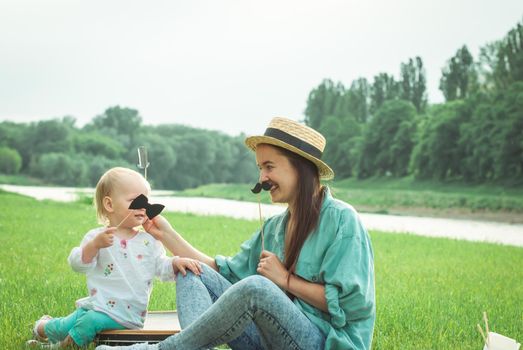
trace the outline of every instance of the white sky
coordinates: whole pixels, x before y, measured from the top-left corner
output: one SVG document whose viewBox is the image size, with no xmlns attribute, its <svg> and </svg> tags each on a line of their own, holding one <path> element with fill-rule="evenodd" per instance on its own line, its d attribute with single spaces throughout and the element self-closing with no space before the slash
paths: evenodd
<svg viewBox="0 0 523 350">
<path fill-rule="evenodd" d="M 327 77 L 348 87 L 354 78 L 365 77 L 370 81 L 381 71 L 398 76 L 400 64 L 417 55 L 422 57 L 427 71 L 429 102 L 441 102 L 443 98 L 438 88 L 442 66 L 465 43 L 478 58 L 479 48 L 488 42 L 500 39 L 523 18 L 523 2 L 519 0 L 323 0 L 319 1 L 277 0 L 142 1 L 120 0 L 0 0 L 0 120 L 30 121 L 70 115 L 77 118 L 80 127 L 110 106 L 118 105 L 138 109 L 145 124 L 179 123 L 223 131 L 235 135 L 241 132 L 252 134 L 263 132 L 272 116 L 286 116 L 301 121 L 309 92 Z"/>
</svg>

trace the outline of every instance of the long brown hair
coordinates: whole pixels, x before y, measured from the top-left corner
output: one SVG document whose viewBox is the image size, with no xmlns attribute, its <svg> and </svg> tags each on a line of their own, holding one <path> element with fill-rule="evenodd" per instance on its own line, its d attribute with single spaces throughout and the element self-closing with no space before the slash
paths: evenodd
<svg viewBox="0 0 523 350">
<path fill-rule="evenodd" d="M 312 162 L 297 154 L 281 147 L 275 146 L 280 153 L 287 158 L 298 174 L 298 180 L 296 197 L 294 201 L 293 206 L 289 212 L 288 227 L 292 231 L 285 233 L 291 236 L 288 247 L 286 244 L 284 264 L 287 269 L 290 273 L 294 273 L 299 255 L 304 243 L 308 237 L 314 230 L 318 223 L 324 192 L 320 184 L 318 168 Z"/>
</svg>

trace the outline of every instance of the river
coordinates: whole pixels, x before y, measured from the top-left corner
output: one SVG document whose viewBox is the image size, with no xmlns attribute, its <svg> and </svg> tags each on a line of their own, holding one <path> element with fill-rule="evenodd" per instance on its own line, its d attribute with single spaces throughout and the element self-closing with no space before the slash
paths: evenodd
<svg viewBox="0 0 523 350">
<path fill-rule="evenodd" d="M 361 218 L 367 229 L 395 233 L 393 232 L 409 233 L 422 236 L 437 237 L 493 243 L 523 247 L 523 224 L 517 224 L 438 218 L 390 215 L 365 213 L 359 213 Z M 223 199 L 196 197 L 173 197 L 171 191 L 152 191 L 151 202 L 164 204 L 167 211 L 191 213 L 203 215 L 217 215 L 247 219 L 258 219 L 258 204 L 254 203 Z M 6 191 L 18 193 L 35 198 L 39 200 L 46 199 L 61 201 L 73 201 L 77 199 L 79 194 L 93 195 L 94 190 L 90 188 L 44 187 L 5 185 L 0 184 L 0 188 Z M 262 215 L 266 218 L 285 210 L 285 206 L 262 204 Z"/>
</svg>

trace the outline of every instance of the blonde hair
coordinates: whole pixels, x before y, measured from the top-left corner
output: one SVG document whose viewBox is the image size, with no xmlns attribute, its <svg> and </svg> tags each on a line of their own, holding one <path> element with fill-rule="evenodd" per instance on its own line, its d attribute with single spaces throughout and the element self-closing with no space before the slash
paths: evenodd
<svg viewBox="0 0 523 350">
<path fill-rule="evenodd" d="M 104 206 L 103 201 L 106 196 L 110 196 L 117 185 L 121 183 L 122 177 L 124 175 L 128 175 L 137 176 L 143 179 L 146 184 L 149 191 L 150 191 L 150 185 L 141 174 L 136 171 L 127 168 L 119 167 L 114 167 L 104 173 L 101 177 L 96 186 L 94 199 L 93 200 L 96 211 L 98 222 L 103 225 L 108 224 L 108 220 L 107 213 Z"/>
</svg>

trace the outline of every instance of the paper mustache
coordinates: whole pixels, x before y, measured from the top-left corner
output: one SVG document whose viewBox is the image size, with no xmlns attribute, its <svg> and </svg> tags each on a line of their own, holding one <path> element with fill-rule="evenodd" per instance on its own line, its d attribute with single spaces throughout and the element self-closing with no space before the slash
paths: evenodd
<svg viewBox="0 0 523 350">
<path fill-rule="evenodd" d="M 160 214 L 162 210 L 163 210 L 165 206 L 160 204 L 149 204 L 148 199 L 145 195 L 141 194 L 139 196 L 134 199 L 131 203 L 129 207 L 129 209 L 145 209 L 146 211 L 146 215 L 147 215 L 149 219 L 151 219 Z"/>
<path fill-rule="evenodd" d="M 251 189 L 251 192 L 256 194 L 261 192 L 262 189 L 266 191 L 270 190 L 272 187 L 273 186 L 271 182 L 267 181 L 263 181 L 265 182 L 259 183 L 259 182 L 255 184 L 255 187 Z"/>
</svg>

